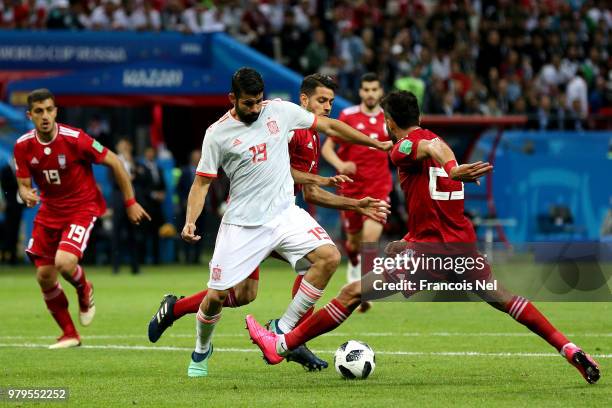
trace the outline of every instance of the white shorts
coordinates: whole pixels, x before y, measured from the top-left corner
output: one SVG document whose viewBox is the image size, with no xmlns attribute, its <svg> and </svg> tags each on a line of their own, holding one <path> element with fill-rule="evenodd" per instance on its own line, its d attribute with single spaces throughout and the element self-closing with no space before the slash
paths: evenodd
<svg viewBox="0 0 612 408">
<path fill-rule="evenodd" d="M 304 258 L 310 252 L 323 245 L 334 243 L 325 231 L 307 212 L 295 205 L 292 205 L 266 224 L 253 227 L 222 223 L 219 230 L 212 259 L 209 264 L 210 274 L 208 287 L 217 290 L 223 290 L 231 288 L 248 277 L 253 271 L 274 250 L 289 262 L 296 271 L 304 273 L 308 268 L 310 263 Z"/>
</svg>

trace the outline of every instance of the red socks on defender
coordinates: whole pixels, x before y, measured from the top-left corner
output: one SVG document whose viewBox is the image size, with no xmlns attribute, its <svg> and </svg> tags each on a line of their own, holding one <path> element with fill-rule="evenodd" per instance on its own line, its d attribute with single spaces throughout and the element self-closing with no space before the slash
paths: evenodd
<svg viewBox="0 0 612 408">
<path fill-rule="evenodd" d="M 57 323 L 63 331 L 63 335 L 69 337 L 78 337 L 76 329 L 70 315 L 68 308 L 68 300 L 59 282 L 57 282 L 51 289 L 42 290 L 43 296 L 48 309 Z"/>
<path fill-rule="evenodd" d="M 286 344 L 288 349 L 293 349 L 320 335 L 335 329 L 351 314 L 354 309 L 350 310 L 346 308 L 336 299 L 331 299 L 333 300 L 301 323 L 290 332 L 284 335 Z"/>
<path fill-rule="evenodd" d="M 173 311 L 176 320 L 186 314 L 197 313 L 200 305 L 208 290 L 204 290 L 191 296 L 180 299 L 175 303 Z M 231 308 L 239 306 L 237 302 L 234 289 L 231 288 L 228 295 L 222 306 Z M 259 266 L 248 277 L 248 279 L 259 280 Z"/>
<path fill-rule="evenodd" d="M 516 320 L 544 339 L 559 351 L 566 344 L 570 341 L 548 321 L 529 300 L 519 296 L 514 296 L 510 302 L 506 306 L 506 312 Z"/>
</svg>

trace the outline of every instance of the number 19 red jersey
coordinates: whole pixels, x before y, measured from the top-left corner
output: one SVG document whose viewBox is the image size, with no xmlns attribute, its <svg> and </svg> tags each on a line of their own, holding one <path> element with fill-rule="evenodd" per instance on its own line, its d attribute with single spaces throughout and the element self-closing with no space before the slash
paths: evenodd
<svg viewBox="0 0 612 408">
<path fill-rule="evenodd" d="M 101 216 L 106 208 L 105 202 L 93 176 L 92 163 L 102 163 L 108 150 L 81 130 L 61 124 L 56 124 L 56 136 L 49 143 L 44 143 L 39 140 L 34 129 L 18 139 L 14 148 L 14 155 L 16 167 L 16 177 L 21 178 L 33 178 L 39 190 L 41 199 L 41 206 L 36 217 L 36 222 L 50 228 L 61 228 L 77 213 L 86 212 L 94 216 Z"/>
<path fill-rule="evenodd" d="M 399 140 L 394 146 L 391 153 L 391 160 L 398 169 L 399 180 L 406 199 L 408 215 L 408 232 L 404 240 L 412 242 L 472 243 L 476 241 L 476 237 L 472 224 L 464 215 L 464 192 L 463 183 L 449 178 L 442 164 L 430 158 L 423 160 L 416 160 L 418 145 L 421 140 L 431 140 L 439 137 L 430 131 L 418 128 Z"/>
</svg>

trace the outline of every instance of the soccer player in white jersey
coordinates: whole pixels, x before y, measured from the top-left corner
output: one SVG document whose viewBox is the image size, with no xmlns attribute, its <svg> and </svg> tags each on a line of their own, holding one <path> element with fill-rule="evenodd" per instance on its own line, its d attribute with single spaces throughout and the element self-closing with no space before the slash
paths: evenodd
<svg viewBox="0 0 612 408">
<path fill-rule="evenodd" d="M 241 68 L 232 76 L 232 87 L 229 97 L 234 107 L 206 130 L 202 148 L 202 156 L 188 197 L 186 221 L 182 233 L 182 238 L 191 243 L 202 239 L 196 233 L 195 222 L 200 215 L 210 183 L 217 175 L 218 168 L 222 167 L 230 180 L 229 203 L 219 230 L 212 259 L 209 264 L 210 272 L 209 289 L 201 304 L 196 317 L 196 344 L 188 370 L 189 377 L 202 377 L 208 375 L 208 360 L 213 351 L 211 340 L 214 329 L 221 316 L 222 306 L 230 288 L 248 277 L 255 268 L 274 250 L 298 270 L 301 265 L 310 265 L 299 288 L 284 315 L 293 326 L 318 300 L 341 259 L 339 252 L 323 228 L 305 211 L 295 205 L 288 148 L 289 134 L 294 129 L 312 128 L 324 133 L 334 133 L 354 142 L 387 151 L 393 144 L 372 139 L 341 122 L 322 116 L 317 116 L 292 103 L 279 100 L 263 101 L 264 83 L 259 73 L 251 68 Z"/>
</svg>

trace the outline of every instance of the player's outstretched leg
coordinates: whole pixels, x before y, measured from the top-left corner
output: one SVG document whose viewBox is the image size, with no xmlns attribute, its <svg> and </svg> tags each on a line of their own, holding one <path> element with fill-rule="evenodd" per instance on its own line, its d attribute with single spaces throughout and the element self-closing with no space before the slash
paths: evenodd
<svg viewBox="0 0 612 408">
<path fill-rule="evenodd" d="M 316 355 L 308 348 L 306 344 L 302 344 L 293 350 L 288 351 L 285 356 L 286 362 L 294 362 L 300 364 L 305 369 L 309 371 L 319 371 L 328 367 L 328 363 Z M 278 327 L 278 319 L 274 319 L 267 322 L 266 328 L 270 331 L 277 334 L 284 334 Z M 304 317 L 308 318 L 312 313 L 310 313 Z"/>
<path fill-rule="evenodd" d="M 294 349 L 312 339 L 336 328 L 355 310 L 361 302 L 361 282 L 354 282 L 344 286 L 338 296 L 291 331 L 283 335 L 279 335 L 268 331 L 263 327 L 250 315 L 246 316 L 247 329 L 252 340 L 262 351 L 265 360 L 270 364 L 277 364 L 281 362 L 289 351 Z"/>
<path fill-rule="evenodd" d="M 523 297 L 513 295 L 498 284 L 498 289 L 495 291 L 487 291 L 478 293 L 482 298 L 494 307 L 508 314 L 514 319 L 525 326 L 548 342 L 552 346 L 571 364 L 576 367 L 585 380 L 592 384 L 598 381 L 600 377 L 600 370 L 598 364 L 585 352 L 567 339 L 564 334 L 557 330 L 535 306 L 527 299 Z"/>
<path fill-rule="evenodd" d="M 164 296 L 157 311 L 149 321 L 148 330 L 148 335 L 150 342 L 155 343 L 162 336 L 166 329 L 172 326 L 174 322 L 187 314 L 192 314 L 197 313 L 204 298 L 209 290 L 204 290 L 190 296 L 177 298 L 178 297 L 170 293 Z M 248 304 L 255 299 L 258 290 L 259 268 L 256 268 L 252 274 L 245 280 L 229 290 L 228 294 L 222 306 L 232 308 Z"/>
</svg>

